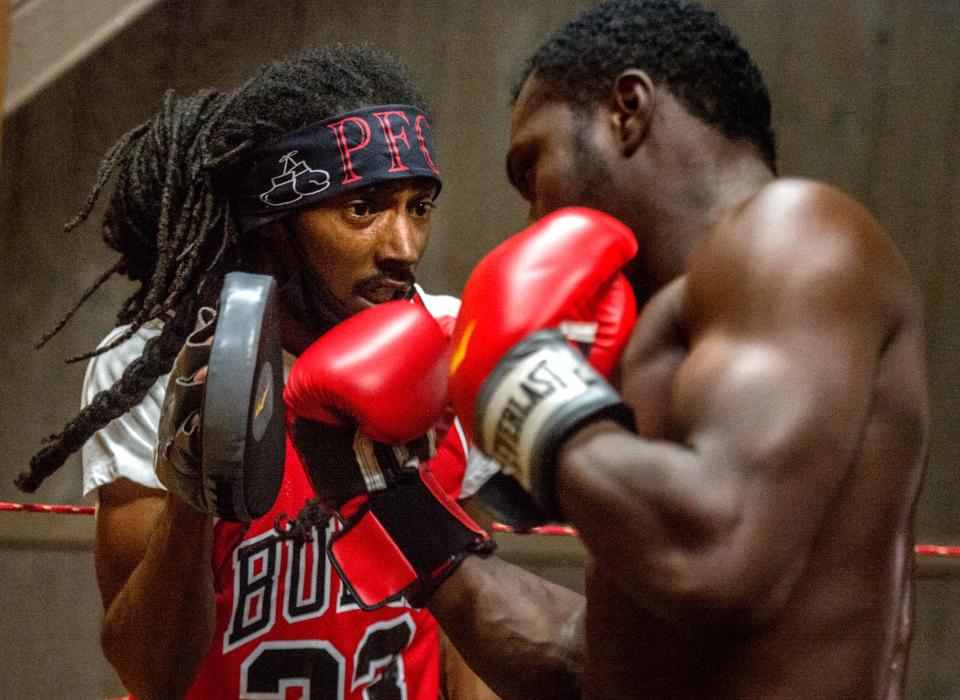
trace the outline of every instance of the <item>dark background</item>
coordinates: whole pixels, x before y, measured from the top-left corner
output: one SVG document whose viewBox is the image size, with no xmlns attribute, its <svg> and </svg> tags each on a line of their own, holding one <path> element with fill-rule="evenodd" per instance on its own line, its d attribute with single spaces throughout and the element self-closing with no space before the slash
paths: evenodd
<svg viewBox="0 0 960 700">
<path fill-rule="evenodd" d="M 80 208 L 104 150 L 124 131 L 156 112 L 166 86 L 185 94 L 204 86 L 232 87 L 261 63 L 305 47 L 338 40 L 365 40 L 399 54 L 411 67 L 431 102 L 445 184 L 421 278 L 429 290 L 457 293 L 482 253 L 523 225 L 525 207 L 506 182 L 504 166 L 512 87 L 524 60 L 554 28 L 589 4 L 581 0 L 521 1 L 418 0 L 350 2 L 170 0 L 160 4 L 8 118 L 4 124 L 0 170 L 0 292 L 5 303 L 0 320 L 0 446 L 0 499 L 79 503 L 79 461 L 73 460 L 30 500 L 10 485 L 45 435 L 59 429 L 78 407 L 82 366 L 63 366 L 64 357 L 93 347 L 112 326 L 115 310 L 130 288 L 121 279 L 109 283 L 47 348 L 36 353 L 31 345 L 115 259 L 100 240 L 96 224 L 65 235 L 61 226 Z M 960 408 L 958 229 L 960 222 L 960 119 L 960 0 L 712 0 L 708 2 L 737 31 L 763 71 L 772 94 L 782 173 L 821 179 L 840 186 L 867 204 L 898 244 L 924 292 L 934 426 L 930 462 L 917 521 L 918 541 L 960 544 L 960 514 L 954 506 L 959 483 L 960 439 L 955 428 Z M 91 550 L 93 517 L 5 515 L 0 519 L 0 585 L 4 599 L 0 638 L 0 697 L 99 698 L 120 690 L 99 652 L 96 633 L 101 611 L 94 581 Z M 919 585 L 918 625 L 910 676 L 910 698 L 960 698 L 958 580 L 949 570 L 923 571 Z M 552 558 L 544 557 L 539 542 L 506 543 L 507 551 L 576 582 L 576 547 L 551 545 Z"/>
</svg>

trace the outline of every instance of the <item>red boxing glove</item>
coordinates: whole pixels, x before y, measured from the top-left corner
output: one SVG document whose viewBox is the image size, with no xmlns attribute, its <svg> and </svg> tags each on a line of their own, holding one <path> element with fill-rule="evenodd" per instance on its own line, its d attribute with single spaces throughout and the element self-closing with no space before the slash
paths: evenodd
<svg viewBox="0 0 960 700">
<path fill-rule="evenodd" d="M 362 607 L 376 609 L 401 592 L 414 604 L 423 600 L 468 553 L 487 551 L 490 538 L 437 486 L 431 471 L 419 462 L 430 458 L 436 450 L 432 427 L 443 417 L 447 406 L 448 336 L 423 307 L 404 301 L 387 302 L 350 317 L 314 342 L 293 365 L 284 393 L 292 439 L 317 494 L 326 505 L 337 510 L 345 526 L 330 543 L 329 556 Z M 383 562 L 382 576 L 372 577 L 368 574 L 375 562 Z"/>
<path fill-rule="evenodd" d="M 610 215 L 584 208 L 567 208 L 556 211 L 499 245 L 478 264 L 467 283 L 453 338 L 450 385 L 453 404 L 465 428 L 482 451 L 497 460 L 527 488 L 547 518 L 557 515 L 553 492 L 553 458 L 560 443 L 571 430 L 585 420 L 607 415 L 632 428 L 631 413 L 603 377 L 611 372 L 636 321 L 636 301 L 621 269 L 637 252 L 637 242 L 631 230 Z"/>
<path fill-rule="evenodd" d="M 355 315 L 326 333 L 304 352 L 292 367 L 284 392 L 290 422 L 302 418 L 333 425 L 344 425 L 346 420 L 353 420 L 367 437 L 390 444 L 403 444 L 425 433 L 442 414 L 448 402 L 445 366 L 448 350 L 448 338 L 434 318 L 420 306 L 403 300 L 382 304 Z"/>
</svg>

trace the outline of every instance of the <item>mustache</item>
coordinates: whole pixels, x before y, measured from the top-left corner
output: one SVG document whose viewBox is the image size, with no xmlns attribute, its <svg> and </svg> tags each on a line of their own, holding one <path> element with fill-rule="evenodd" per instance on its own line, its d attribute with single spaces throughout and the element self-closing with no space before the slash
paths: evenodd
<svg viewBox="0 0 960 700">
<path fill-rule="evenodd" d="M 415 276 L 413 270 L 409 268 L 403 268 L 390 271 L 380 271 L 375 274 L 360 280 L 354 285 L 354 291 L 359 294 L 372 291 L 382 286 L 399 282 L 406 284 L 408 287 L 412 287 L 415 281 Z"/>
</svg>

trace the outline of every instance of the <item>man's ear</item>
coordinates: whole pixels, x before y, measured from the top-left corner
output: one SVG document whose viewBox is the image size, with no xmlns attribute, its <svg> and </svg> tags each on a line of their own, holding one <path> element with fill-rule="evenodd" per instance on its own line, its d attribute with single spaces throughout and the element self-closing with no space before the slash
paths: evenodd
<svg viewBox="0 0 960 700">
<path fill-rule="evenodd" d="M 611 101 L 612 115 L 622 155 L 628 158 L 637 150 L 647 135 L 656 105 L 656 91 L 654 83 L 648 74 L 642 70 L 630 69 L 620 74 L 614 82 L 611 93 Z"/>
</svg>

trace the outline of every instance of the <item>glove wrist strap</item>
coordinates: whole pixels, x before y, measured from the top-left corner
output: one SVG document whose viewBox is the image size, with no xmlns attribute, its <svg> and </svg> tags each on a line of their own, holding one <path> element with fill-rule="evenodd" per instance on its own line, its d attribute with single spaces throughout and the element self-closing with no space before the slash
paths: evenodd
<svg viewBox="0 0 960 700">
<path fill-rule="evenodd" d="M 371 493 L 366 504 L 346 522 L 344 529 L 332 537 L 328 549 L 330 561 L 362 609 L 376 610 L 401 593 L 413 607 L 422 607 L 433 591 L 453 573 L 466 556 L 473 554 L 484 556 L 493 551 L 495 543 L 441 488 L 427 467 L 401 471 L 395 484 L 388 490 Z"/>
</svg>

